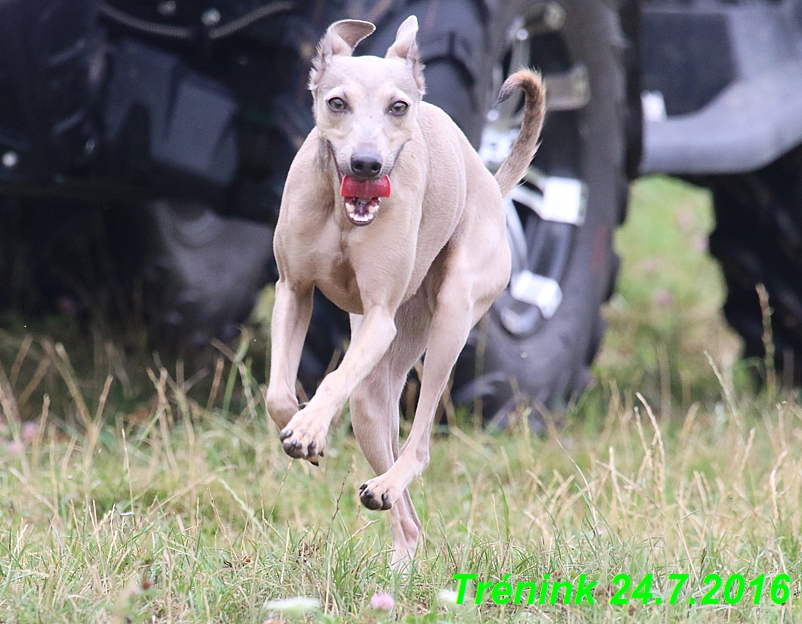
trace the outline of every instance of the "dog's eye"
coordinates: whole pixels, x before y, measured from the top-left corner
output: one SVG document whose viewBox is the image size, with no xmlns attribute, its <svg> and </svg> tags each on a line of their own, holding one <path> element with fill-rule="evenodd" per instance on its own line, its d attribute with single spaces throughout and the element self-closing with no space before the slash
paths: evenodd
<svg viewBox="0 0 802 624">
<path fill-rule="evenodd" d="M 395 115 L 403 115 L 408 109 L 409 105 L 405 102 L 401 101 L 396 101 L 398 102 L 393 103 L 390 108 L 390 112 Z"/>
<path fill-rule="evenodd" d="M 326 101 L 330 109 L 335 112 L 343 112 L 348 108 L 344 100 L 338 97 L 334 97 Z"/>
</svg>

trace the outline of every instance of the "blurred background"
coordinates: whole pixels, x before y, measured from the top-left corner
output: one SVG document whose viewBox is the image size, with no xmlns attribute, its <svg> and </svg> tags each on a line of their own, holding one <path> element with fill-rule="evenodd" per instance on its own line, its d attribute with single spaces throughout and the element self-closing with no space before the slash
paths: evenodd
<svg viewBox="0 0 802 624">
<path fill-rule="evenodd" d="M 220 353 L 249 360 L 256 383 L 263 382 L 274 269 L 271 240 L 287 167 L 313 123 L 307 77 L 316 44 L 330 22 L 347 17 L 371 20 L 379 28 L 356 52 L 383 55 L 403 18 L 417 14 L 429 100 L 452 115 L 492 170 L 504 159 L 521 121 L 521 99 L 493 105 L 506 74 L 525 64 L 542 70 L 549 91 L 542 145 L 523 183 L 505 200 L 514 261 L 511 284 L 474 332 L 458 363 L 444 411 L 465 413 L 491 426 L 504 427 L 524 416 L 535 431 L 543 429 L 543 413 L 557 413 L 582 398 L 587 387 L 635 387 L 665 411 L 720 393 L 717 369 L 745 384 L 794 386 L 802 380 L 802 282 L 802 0 L 581 0 L 496 2 L 492 0 L 275 1 L 109 0 L 0 0 L 0 360 L 14 378 L 28 377 L 29 396 L 47 386 L 51 339 L 65 343 L 78 372 L 103 364 L 125 379 L 121 400 L 134 406 L 150 386 L 139 363 L 165 358 L 188 380 L 213 379 Z M 310 394 L 348 344 L 347 317 L 319 296 L 299 375 L 302 393 Z M 412 378 L 408 405 L 413 405 L 416 385 Z"/>
</svg>

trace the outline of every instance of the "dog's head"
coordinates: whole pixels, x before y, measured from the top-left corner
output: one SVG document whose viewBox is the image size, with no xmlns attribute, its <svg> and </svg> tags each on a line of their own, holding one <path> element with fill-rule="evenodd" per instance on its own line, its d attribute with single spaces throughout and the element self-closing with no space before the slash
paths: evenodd
<svg viewBox="0 0 802 624">
<path fill-rule="evenodd" d="M 341 179 L 355 183 L 350 187 L 369 189 L 353 199 L 367 199 L 360 206 L 346 203 L 351 221 L 358 225 L 365 225 L 373 220 L 379 203 L 377 198 L 361 197 L 389 175 L 404 145 L 412 136 L 424 88 L 423 67 L 420 61 L 416 37 L 418 26 L 416 17 L 410 16 L 398 28 L 396 39 L 383 58 L 372 56 L 352 57 L 355 46 L 376 29 L 372 23 L 354 20 L 342 20 L 331 25 L 319 44 L 310 77 L 309 87 L 313 95 L 315 120 L 318 131 L 333 159 Z"/>
</svg>

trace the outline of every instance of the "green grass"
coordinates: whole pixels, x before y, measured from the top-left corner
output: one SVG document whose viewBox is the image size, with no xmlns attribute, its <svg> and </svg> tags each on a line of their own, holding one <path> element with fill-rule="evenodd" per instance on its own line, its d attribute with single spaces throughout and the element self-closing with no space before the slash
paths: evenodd
<svg viewBox="0 0 802 624">
<path fill-rule="evenodd" d="M 711 224 L 707 196 L 671 181 L 655 179 L 636 184 L 629 220 L 616 239 L 624 260 L 619 292 L 608 309 L 609 336 L 596 368 L 598 382 L 543 439 L 520 430 L 492 437 L 472 430 L 454 430 L 433 440 L 431 466 L 410 488 L 425 529 L 417 560 L 409 574 L 396 574 L 389 568 L 389 517 L 360 506 L 356 487 L 372 475 L 343 419 L 334 429 L 327 454 L 319 469 L 286 457 L 258 399 L 263 342 L 249 338 L 208 368 L 205 379 L 189 378 L 181 367 L 120 349 L 97 336 L 89 341 L 69 326 L 57 334 L 64 348 L 45 332 L 0 334 L 0 407 L 0 622 L 263 622 L 298 621 L 376 622 L 381 617 L 369 605 L 374 592 L 390 592 L 397 604 L 389 619 L 414 622 L 733 621 L 802 621 L 798 600 L 802 542 L 802 407 L 794 394 L 772 402 L 754 391 L 736 362 L 738 343 L 718 317 L 722 291 L 716 268 L 701 248 Z M 581 574 L 596 582 L 595 605 L 467 606 L 450 612 L 437 601 L 441 589 L 457 589 L 456 573 L 477 573 L 479 580 L 539 581 L 544 575 L 573 581 Z M 759 606 L 754 605 L 752 589 L 735 605 L 689 605 L 689 597 L 702 598 L 707 574 L 791 576 L 793 597 L 786 607 L 771 603 L 767 583 Z M 610 605 L 615 575 L 624 573 L 636 581 L 653 573 L 652 591 L 665 599 L 662 605 Z M 269 600 L 307 595 L 321 600 L 322 609 L 295 617 L 266 606 Z M 674 585 L 668 574 L 690 575 L 678 605 L 666 605 Z"/>
<path fill-rule="evenodd" d="M 718 267 L 706 253 L 707 236 L 714 225 L 709 193 L 670 179 L 657 177 L 633 185 L 629 219 L 617 233 L 616 242 L 623 261 L 616 293 L 607 309 L 609 329 L 603 350 L 597 362 L 597 369 L 603 378 L 614 380 L 622 387 L 641 392 L 654 403 L 670 411 L 672 398 L 679 398 L 680 408 L 698 400 L 715 401 L 721 390 L 708 360 L 708 354 L 728 375 L 734 367 L 737 375 L 743 367 L 737 362 L 740 340 L 723 322 L 719 311 L 724 298 L 723 282 Z M 747 384 L 743 375 L 738 381 Z"/>
</svg>

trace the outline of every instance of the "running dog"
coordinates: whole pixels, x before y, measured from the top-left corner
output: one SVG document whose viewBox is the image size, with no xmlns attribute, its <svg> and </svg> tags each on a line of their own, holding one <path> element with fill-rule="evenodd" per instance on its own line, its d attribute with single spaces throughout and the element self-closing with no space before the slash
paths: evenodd
<svg viewBox="0 0 802 624">
<path fill-rule="evenodd" d="M 513 74 L 505 81 L 498 99 L 505 100 L 520 86 L 525 94 L 524 121 L 510 153 L 494 178 L 455 123 L 440 109 L 423 101 L 424 77 L 416 39 L 417 21 L 414 15 L 402 23 L 385 57 L 351 56 L 357 44 L 376 29 L 372 23 L 347 19 L 331 25 L 319 44 L 310 79 L 316 125 L 299 150 L 288 173 L 274 239 L 274 251 L 279 271 L 272 322 L 271 370 L 266 399 L 268 413 L 278 425 L 286 454 L 316 464 L 324 454 L 329 426 L 349 399 L 353 430 L 365 456 L 377 476 L 360 487 L 360 501 L 371 510 L 390 510 L 393 542 L 393 562 L 396 566 L 414 556 L 421 527 L 407 488 L 429 463 L 429 441 L 436 410 L 452 369 L 470 331 L 509 282 L 511 266 L 502 198 L 520 181 L 536 151 L 545 110 L 545 90 L 538 75 L 526 69 Z M 309 323 L 315 287 L 351 316 L 352 341 L 339 367 L 327 375 L 309 403 L 300 407 L 296 395 L 296 376 Z M 409 370 L 425 353 L 420 396 L 409 437 L 399 452 L 399 401 Z"/>
</svg>

